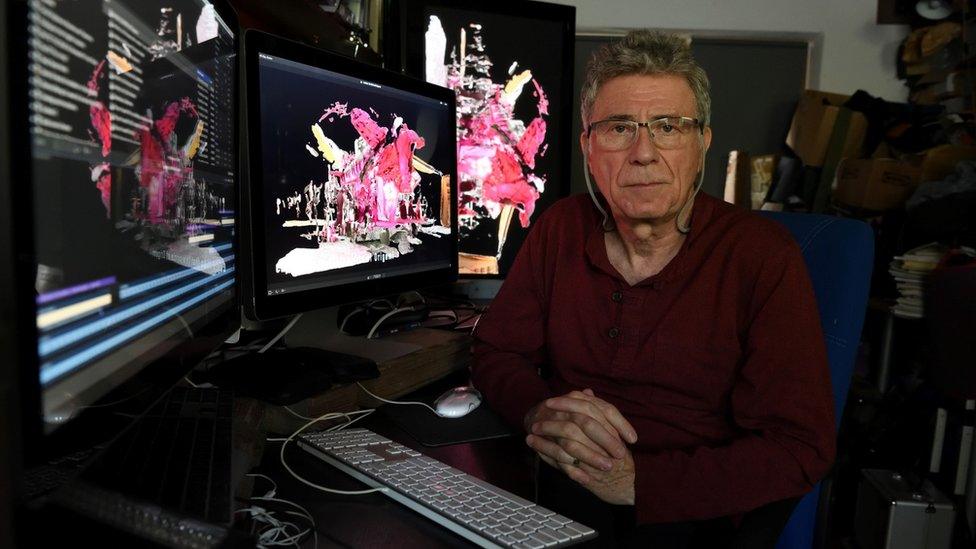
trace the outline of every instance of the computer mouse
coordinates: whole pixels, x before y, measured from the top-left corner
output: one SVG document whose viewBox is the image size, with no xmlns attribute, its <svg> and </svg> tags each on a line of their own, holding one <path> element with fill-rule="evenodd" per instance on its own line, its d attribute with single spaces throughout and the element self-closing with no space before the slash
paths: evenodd
<svg viewBox="0 0 976 549">
<path fill-rule="evenodd" d="M 464 416 L 478 407 L 482 401 L 482 394 L 476 389 L 469 386 L 461 386 L 449 390 L 444 393 L 435 400 L 434 405 L 438 415 L 445 418 L 459 418 Z"/>
</svg>

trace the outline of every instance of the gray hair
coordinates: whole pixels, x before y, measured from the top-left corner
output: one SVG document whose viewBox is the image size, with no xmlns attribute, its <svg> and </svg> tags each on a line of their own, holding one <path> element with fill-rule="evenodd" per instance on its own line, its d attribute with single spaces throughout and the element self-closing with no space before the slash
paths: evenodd
<svg viewBox="0 0 976 549">
<path fill-rule="evenodd" d="M 706 73 L 695 61 L 692 55 L 689 41 L 679 35 L 643 30 L 635 30 L 629 32 L 623 39 L 604 46 L 593 55 L 588 63 L 581 92 L 581 114 L 584 130 L 589 122 L 588 117 L 600 87 L 612 78 L 628 75 L 672 75 L 685 77 L 695 97 L 697 116 L 705 127 L 710 123 L 710 106 L 709 83 Z"/>
</svg>

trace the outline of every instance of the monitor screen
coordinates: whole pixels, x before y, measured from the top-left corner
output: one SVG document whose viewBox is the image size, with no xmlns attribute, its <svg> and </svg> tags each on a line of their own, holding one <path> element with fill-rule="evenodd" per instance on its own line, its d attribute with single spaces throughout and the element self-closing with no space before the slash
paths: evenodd
<svg viewBox="0 0 976 549">
<path fill-rule="evenodd" d="M 531 1 L 493 4 L 462 0 L 400 0 L 394 14 L 401 20 L 388 26 L 401 35 L 396 39 L 388 34 L 389 58 L 401 57 L 403 69 L 432 83 L 452 89 L 457 97 L 460 257 L 460 275 L 482 277 L 504 277 L 535 219 L 553 202 L 568 195 L 570 147 L 578 141 L 571 133 L 571 120 L 575 8 Z M 402 51 L 396 51 L 402 40 Z"/>
<path fill-rule="evenodd" d="M 249 242 L 253 256 L 253 306 L 249 309 L 255 318 L 266 318 L 451 281 L 456 273 L 456 162 L 453 95 L 448 90 L 266 35 L 249 32 L 246 38 L 248 92 L 249 188 Z"/>
<path fill-rule="evenodd" d="M 64 2 L 28 1 L 27 60 L 29 121 L 33 258 L 35 271 L 37 350 L 43 413 L 50 431 L 151 364 L 174 353 L 195 338 L 221 314 L 233 309 L 235 290 L 236 118 L 236 27 L 208 0 L 99 0 Z"/>
</svg>

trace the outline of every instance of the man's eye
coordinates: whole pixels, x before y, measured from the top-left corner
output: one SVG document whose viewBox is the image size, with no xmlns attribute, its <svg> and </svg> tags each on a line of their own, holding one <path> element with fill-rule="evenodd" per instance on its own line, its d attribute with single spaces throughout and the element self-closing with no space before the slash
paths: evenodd
<svg viewBox="0 0 976 549">
<path fill-rule="evenodd" d="M 611 127 L 612 132 L 620 134 L 629 133 L 631 130 L 630 126 L 625 124 L 616 124 Z"/>
<path fill-rule="evenodd" d="M 666 133 L 671 133 L 677 130 L 678 129 L 674 126 L 670 124 L 663 124 L 661 127 L 662 132 L 668 134 Z"/>
</svg>

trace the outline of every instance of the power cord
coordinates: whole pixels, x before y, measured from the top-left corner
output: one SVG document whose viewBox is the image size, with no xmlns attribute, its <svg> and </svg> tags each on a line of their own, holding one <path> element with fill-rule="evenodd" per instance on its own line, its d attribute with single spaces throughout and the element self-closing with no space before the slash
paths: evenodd
<svg viewBox="0 0 976 549">
<path fill-rule="evenodd" d="M 357 384 L 362 390 L 375 399 L 385 403 L 397 405 L 419 405 L 427 408 L 436 415 L 441 416 L 434 408 L 425 403 L 416 401 L 395 401 L 386 399 L 376 395 L 364 387 L 361 383 L 357 382 Z"/>
<path fill-rule="evenodd" d="M 298 320 L 303 316 L 299 313 L 275 336 L 263 347 L 256 352 L 260 353 L 264 353 L 270 348 L 290 330 Z"/>
</svg>

